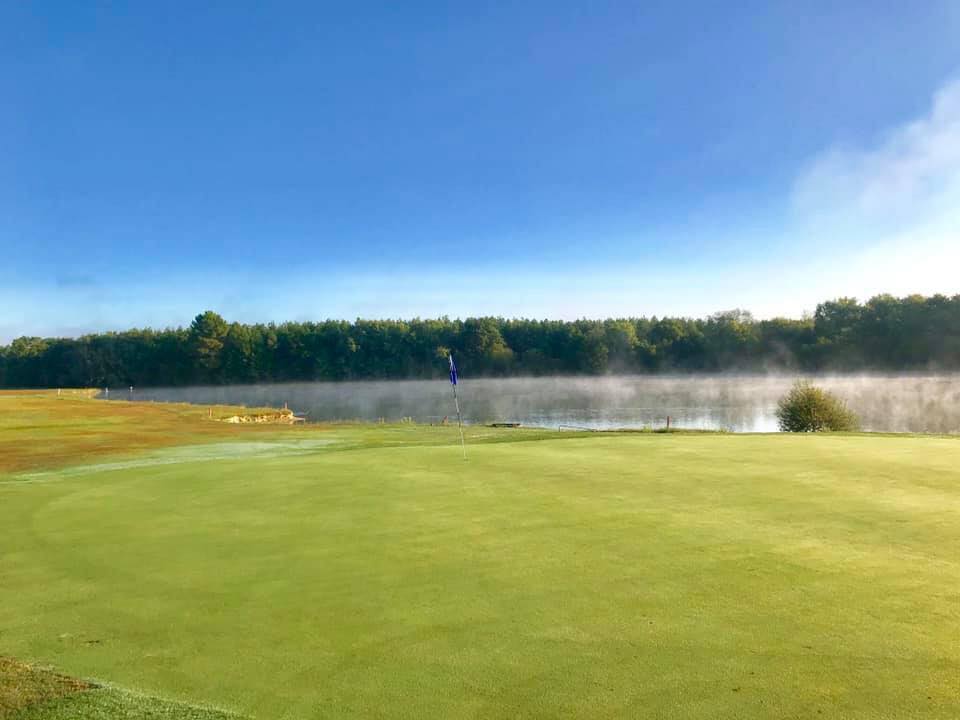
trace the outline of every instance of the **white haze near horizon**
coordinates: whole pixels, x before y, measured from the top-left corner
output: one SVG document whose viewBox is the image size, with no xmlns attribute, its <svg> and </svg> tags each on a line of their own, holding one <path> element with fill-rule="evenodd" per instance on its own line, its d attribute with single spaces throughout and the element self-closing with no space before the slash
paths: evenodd
<svg viewBox="0 0 960 720">
<path fill-rule="evenodd" d="M 567 319 L 648 315 L 706 316 L 715 311 L 741 306 L 760 318 L 779 316 L 797 317 L 814 309 L 818 302 L 840 296 L 869 297 L 886 291 L 894 295 L 960 293 L 960 81 L 955 79 L 937 90 L 927 111 L 864 146 L 835 146 L 817 154 L 797 172 L 780 228 L 763 230 L 769 239 L 767 252 L 738 251 L 737 228 L 717 232 L 713 251 L 679 261 L 669 249 L 678 232 L 662 232 L 665 256 L 640 264 L 625 256 L 615 264 L 599 264 L 580 254 L 573 270 L 561 247 L 553 260 L 537 266 L 498 268 L 465 255 L 459 267 L 426 271 L 400 267 L 388 272 L 358 268 L 329 278 L 321 268 L 288 269 L 280 283 L 224 272 L 211 281 L 207 272 L 193 276 L 112 278 L 105 282 L 77 277 L 59 285 L 17 284 L 15 274 L 0 289 L 0 343 L 21 335 L 72 336 L 91 331 L 186 325 L 199 310 L 212 308 L 230 319 L 248 322 L 365 317 L 418 317 L 495 315 Z M 629 235 L 620 244 L 629 249 Z"/>
</svg>

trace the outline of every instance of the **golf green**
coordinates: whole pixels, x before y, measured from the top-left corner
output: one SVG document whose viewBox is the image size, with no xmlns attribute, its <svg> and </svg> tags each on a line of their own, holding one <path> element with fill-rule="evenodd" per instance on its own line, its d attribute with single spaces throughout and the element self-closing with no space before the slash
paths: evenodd
<svg viewBox="0 0 960 720">
<path fill-rule="evenodd" d="M 494 717 L 673 718 L 960 718 L 960 439 L 926 437 L 601 434 L 577 436 L 472 427 L 464 463 L 454 428 L 332 426 L 325 429 L 284 429 L 91 460 L 88 464 L 0 475 L 0 655 L 47 664 L 62 672 L 149 696 L 261 718 L 490 718 Z M 17 718 L 62 717 L 27 708 Z"/>
</svg>

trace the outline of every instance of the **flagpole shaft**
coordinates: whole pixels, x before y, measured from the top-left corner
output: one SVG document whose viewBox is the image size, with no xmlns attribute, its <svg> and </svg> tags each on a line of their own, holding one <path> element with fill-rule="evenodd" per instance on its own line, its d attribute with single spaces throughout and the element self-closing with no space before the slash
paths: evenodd
<svg viewBox="0 0 960 720">
<path fill-rule="evenodd" d="M 465 448 L 465 442 L 463 430 L 461 413 L 457 394 L 456 385 L 453 385 L 453 391 L 458 419 L 458 427 L 460 435 L 463 455 L 465 462 L 467 459 Z"/>
</svg>

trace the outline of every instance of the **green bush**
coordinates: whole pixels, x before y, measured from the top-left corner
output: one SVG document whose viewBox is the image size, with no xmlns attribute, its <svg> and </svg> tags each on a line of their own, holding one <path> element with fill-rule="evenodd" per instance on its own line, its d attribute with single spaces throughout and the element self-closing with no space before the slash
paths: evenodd
<svg viewBox="0 0 960 720">
<path fill-rule="evenodd" d="M 859 429 L 859 421 L 855 413 L 848 409 L 844 402 L 832 394 L 805 381 L 798 381 L 787 394 L 780 399 L 776 413 L 781 431 L 788 432 L 853 431 Z"/>
</svg>

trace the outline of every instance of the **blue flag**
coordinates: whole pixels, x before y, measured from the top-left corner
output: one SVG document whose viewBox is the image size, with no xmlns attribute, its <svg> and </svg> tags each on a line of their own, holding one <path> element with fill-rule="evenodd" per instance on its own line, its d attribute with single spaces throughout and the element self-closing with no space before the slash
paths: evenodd
<svg viewBox="0 0 960 720">
<path fill-rule="evenodd" d="M 449 373 L 450 381 L 452 385 L 456 386 L 458 381 L 457 370 L 453 359 L 452 354 L 448 356 L 449 358 Z"/>
</svg>

